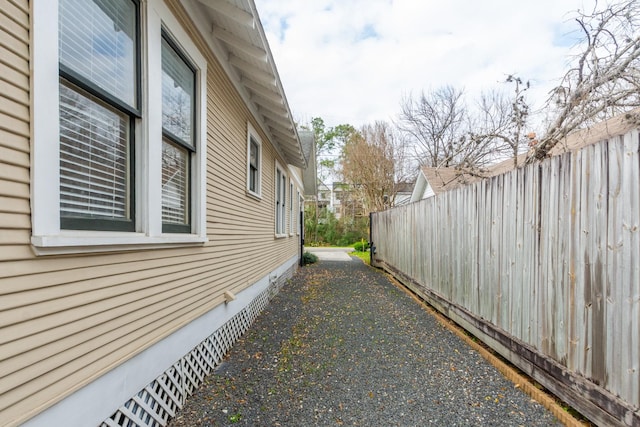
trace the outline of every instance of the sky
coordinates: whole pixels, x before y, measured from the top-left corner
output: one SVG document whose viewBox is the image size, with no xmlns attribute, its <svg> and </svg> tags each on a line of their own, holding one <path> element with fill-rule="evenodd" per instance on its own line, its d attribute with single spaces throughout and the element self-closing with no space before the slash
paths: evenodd
<svg viewBox="0 0 640 427">
<path fill-rule="evenodd" d="M 321 117 L 329 127 L 345 123 L 359 127 L 379 120 L 392 121 L 398 116 L 402 99 L 448 85 L 463 89 L 470 101 L 489 89 L 512 90 L 504 81 L 510 73 L 532 83 L 527 100 L 537 108 L 541 107 L 549 92 L 568 68 L 571 51 L 575 51 L 578 29 L 574 19 L 576 10 L 592 7 L 594 0 L 281 0 L 255 0 L 294 120 L 302 124 L 309 123 L 312 117 Z"/>
</svg>

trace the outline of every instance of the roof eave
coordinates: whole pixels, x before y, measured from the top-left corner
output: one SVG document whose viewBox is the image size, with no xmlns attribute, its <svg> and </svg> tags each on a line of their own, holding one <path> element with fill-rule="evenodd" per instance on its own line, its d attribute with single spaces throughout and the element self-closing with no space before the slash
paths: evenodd
<svg viewBox="0 0 640 427">
<path fill-rule="evenodd" d="M 298 133 L 263 27 L 253 0 L 182 0 L 183 4 L 213 53 L 219 60 L 222 66 L 248 107 L 259 126 L 276 148 L 280 155 L 290 164 L 305 169 L 307 165 Z"/>
</svg>

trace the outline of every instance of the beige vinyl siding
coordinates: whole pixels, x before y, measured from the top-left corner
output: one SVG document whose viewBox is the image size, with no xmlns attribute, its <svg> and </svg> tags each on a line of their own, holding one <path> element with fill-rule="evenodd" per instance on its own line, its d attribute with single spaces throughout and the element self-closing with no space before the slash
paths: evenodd
<svg viewBox="0 0 640 427">
<path fill-rule="evenodd" d="M 223 292 L 228 289 L 237 292 L 249 286 L 297 254 L 297 236 L 274 239 L 274 176 L 275 161 L 285 164 L 263 133 L 262 200 L 246 196 L 246 143 L 247 121 L 259 129 L 219 63 L 205 48 L 205 43 L 192 33 L 194 26 L 186 26 L 208 59 L 208 101 L 207 228 L 209 243 L 199 247 L 88 255 L 36 257 L 30 247 L 29 130 L 28 5 L 26 1 L 4 1 L 0 7 L 0 202 L 0 425 L 17 425 L 223 302 Z M 172 6 L 181 20 L 187 22 L 181 8 Z"/>
<path fill-rule="evenodd" d="M 29 173 L 29 68 L 29 38 L 28 5 L 26 1 L 5 2 L 0 5 L 0 260 L 13 260 L 33 257 L 29 244 L 30 240 Z"/>
</svg>

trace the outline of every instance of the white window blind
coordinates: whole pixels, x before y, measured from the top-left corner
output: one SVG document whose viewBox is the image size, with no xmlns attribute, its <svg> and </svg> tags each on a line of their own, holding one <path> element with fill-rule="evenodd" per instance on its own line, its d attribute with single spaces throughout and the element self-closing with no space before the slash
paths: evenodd
<svg viewBox="0 0 640 427">
<path fill-rule="evenodd" d="M 135 108 L 137 95 L 136 84 L 137 65 L 136 54 L 136 5 L 130 0 L 59 0 L 59 59 L 60 63 L 118 99 Z"/>
<path fill-rule="evenodd" d="M 276 230 L 276 234 L 282 234 L 283 230 L 281 216 L 282 218 L 282 212 L 281 207 L 283 203 L 282 196 L 282 180 L 281 182 L 282 173 L 279 168 L 276 171 Z"/>
<path fill-rule="evenodd" d="M 185 144 L 193 146 L 193 134 L 195 91 L 195 73 L 170 44 L 163 37 L 162 42 L 162 68 L 163 72 L 162 81 L 162 107 L 163 129 Z"/>
<path fill-rule="evenodd" d="M 108 219 L 129 219 L 128 147 L 129 143 L 129 117 L 99 102 L 96 98 L 68 85 L 63 81 L 60 86 L 60 205 L 61 217 L 103 218 Z"/>
<path fill-rule="evenodd" d="M 287 193 L 286 177 L 282 171 L 278 167 L 276 170 L 276 234 L 284 234 L 286 231 L 286 191 Z"/>
<path fill-rule="evenodd" d="M 163 34 L 161 51 L 162 59 L 162 126 L 163 130 L 162 183 L 162 212 L 163 232 L 190 232 L 190 164 L 195 145 L 194 137 L 195 97 L 195 72 L 173 44 Z"/>
<path fill-rule="evenodd" d="M 289 230 L 290 234 L 292 234 L 294 229 L 293 230 L 294 224 L 293 201 L 293 187 L 294 187 L 292 182 L 290 182 L 289 201 Z"/>
<path fill-rule="evenodd" d="M 132 125 L 133 115 L 137 108 L 137 4 L 130 0 L 60 0 L 58 9 L 60 82 L 59 88 L 60 216 L 62 228 L 78 229 L 133 230 L 132 190 L 133 174 L 130 157 L 133 142 Z"/>
<path fill-rule="evenodd" d="M 188 157 L 186 151 L 165 140 L 163 141 L 162 194 L 162 217 L 163 223 L 174 224 L 184 224 L 188 223 L 187 195 L 188 193 Z"/>
<path fill-rule="evenodd" d="M 286 232 L 286 193 L 287 189 L 286 182 L 286 177 L 283 173 L 281 179 L 282 180 L 281 189 L 282 194 L 281 197 L 282 202 L 281 205 L 281 232 L 284 233 Z"/>
</svg>

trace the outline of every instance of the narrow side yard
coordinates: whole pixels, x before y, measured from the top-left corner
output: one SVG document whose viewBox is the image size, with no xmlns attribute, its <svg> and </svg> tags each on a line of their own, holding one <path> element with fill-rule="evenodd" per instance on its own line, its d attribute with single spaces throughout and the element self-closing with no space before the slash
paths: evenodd
<svg viewBox="0 0 640 427">
<path fill-rule="evenodd" d="M 321 426 L 342 425 L 371 426 L 478 426 L 541 426 L 560 425 L 554 416 L 507 380 L 490 364 L 389 281 L 386 276 L 354 258 L 349 262 L 324 261 L 300 269 L 260 316 L 244 337 L 239 340 L 221 365 L 190 398 L 170 426 Z"/>
</svg>

